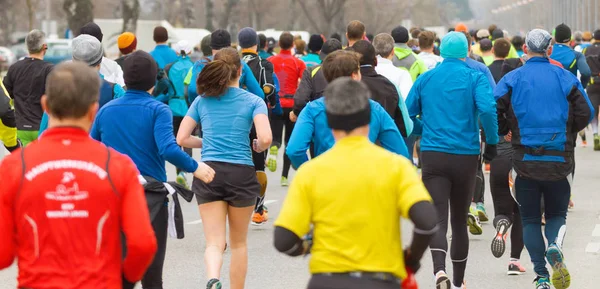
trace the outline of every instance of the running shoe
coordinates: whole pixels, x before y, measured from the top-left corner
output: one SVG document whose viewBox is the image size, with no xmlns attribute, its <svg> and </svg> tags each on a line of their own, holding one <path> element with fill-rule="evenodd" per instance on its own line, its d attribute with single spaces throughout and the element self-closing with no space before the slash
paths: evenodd
<svg viewBox="0 0 600 289">
<path fill-rule="evenodd" d="M 564 256 L 562 251 L 556 243 L 553 243 L 548 246 L 546 253 L 546 258 L 553 270 L 552 278 L 552 282 L 553 286 L 557 289 L 564 289 L 569 288 L 571 281 L 569 272 L 564 262 Z"/>
<path fill-rule="evenodd" d="M 181 172 L 177 175 L 176 182 L 179 184 L 183 186 L 187 189 L 189 189 L 185 175 L 185 173 L 183 172 Z"/>
<path fill-rule="evenodd" d="M 259 226 L 265 224 L 268 220 L 268 212 L 265 210 L 263 210 L 262 213 L 256 212 L 253 214 L 252 221 L 252 225 Z"/>
<path fill-rule="evenodd" d="M 538 276 L 534 281 L 534 282 L 536 285 L 535 289 L 551 289 L 551 287 L 549 279 L 546 277 L 542 277 Z"/>
<path fill-rule="evenodd" d="M 289 185 L 287 177 L 282 177 L 281 180 L 281 186 L 283 187 L 287 187 Z"/>
<path fill-rule="evenodd" d="M 452 285 L 450 280 L 447 275 L 444 271 L 440 271 L 435 275 L 436 289 L 452 289 Z"/>
<path fill-rule="evenodd" d="M 221 282 L 217 279 L 212 279 L 208 281 L 206 289 L 221 289 L 222 287 L 222 286 Z"/>
<path fill-rule="evenodd" d="M 487 214 L 483 203 L 477 203 L 476 208 L 478 217 L 481 222 L 485 222 L 489 221 L 488 215 Z"/>
<path fill-rule="evenodd" d="M 468 215 L 467 225 L 468 225 L 470 233 L 474 235 L 481 235 L 483 231 L 481 224 L 478 218 L 474 213 L 473 215 L 473 210 L 471 207 L 471 211 Z"/>
<path fill-rule="evenodd" d="M 600 151 L 600 136 L 598 134 L 594 134 L 594 151 Z"/>
<path fill-rule="evenodd" d="M 277 168 L 277 164 L 278 148 L 277 146 L 271 146 L 269 150 L 269 155 L 267 161 L 267 167 L 271 172 L 275 172 Z"/>
<path fill-rule="evenodd" d="M 491 246 L 491 250 L 493 255 L 497 258 L 502 257 L 505 252 L 506 248 L 506 240 L 508 235 L 508 231 L 511 225 L 510 220 L 503 218 L 498 221 L 496 225 L 496 235 L 493 240 Z"/>
<path fill-rule="evenodd" d="M 511 261 L 509 264 L 508 268 L 507 275 L 520 275 L 526 272 L 526 271 L 525 267 L 522 266 L 519 261 Z"/>
</svg>

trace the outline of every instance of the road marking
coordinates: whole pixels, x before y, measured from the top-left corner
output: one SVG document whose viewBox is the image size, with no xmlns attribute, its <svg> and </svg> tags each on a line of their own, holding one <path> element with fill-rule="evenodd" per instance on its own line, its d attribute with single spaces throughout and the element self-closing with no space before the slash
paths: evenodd
<svg viewBox="0 0 600 289">
<path fill-rule="evenodd" d="M 593 231 L 592 236 L 595 237 L 600 237 L 600 224 L 596 224 L 595 229 Z"/>
<path fill-rule="evenodd" d="M 200 219 L 198 220 L 185 223 L 188 225 L 194 225 L 201 224 L 202 222 L 202 220 Z M 264 205 L 266 205 L 278 202 L 278 200 L 265 200 Z"/>
<path fill-rule="evenodd" d="M 586 253 L 599 253 L 600 251 L 600 243 L 588 243 L 585 250 Z"/>
</svg>

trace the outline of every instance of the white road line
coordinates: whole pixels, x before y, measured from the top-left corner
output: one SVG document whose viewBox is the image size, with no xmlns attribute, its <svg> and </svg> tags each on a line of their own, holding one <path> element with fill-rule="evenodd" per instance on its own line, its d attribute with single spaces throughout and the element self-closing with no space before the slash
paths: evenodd
<svg viewBox="0 0 600 289">
<path fill-rule="evenodd" d="M 600 253 L 600 243 L 588 243 L 585 250 L 586 253 Z"/>
<path fill-rule="evenodd" d="M 200 219 L 198 220 L 185 223 L 188 225 L 194 225 L 201 224 L 202 222 L 202 220 Z M 278 200 L 265 200 L 264 204 L 266 205 L 278 202 Z"/>
<path fill-rule="evenodd" d="M 596 224 L 596 225 L 593 231 L 592 236 L 595 237 L 600 237 L 600 224 Z"/>
</svg>

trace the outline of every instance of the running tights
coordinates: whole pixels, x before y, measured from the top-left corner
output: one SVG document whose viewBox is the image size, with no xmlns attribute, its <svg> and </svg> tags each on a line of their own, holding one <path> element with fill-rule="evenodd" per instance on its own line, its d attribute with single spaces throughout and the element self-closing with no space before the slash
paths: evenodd
<svg viewBox="0 0 600 289">
<path fill-rule="evenodd" d="M 510 158 L 505 156 L 498 156 L 491 162 L 490 183 L 490 187 L 493 200 L 495 213 L 494 226 L 500 219 L 508 219 L 512 225 L 510 237 L 511 237 L 511 259 L 520 259 L 521 254 L 524 247 L 523 238 L 523 227 L 519 208 L 512 195 L 509 186 L 509 175 L 512 169 L 512 162 Z"/>
<path fill-rule="evenodd" d="M 485 182 L 485 178 L 482 165 L 478 165 L 478 167 L 476 177 L 475 188 L 474 193 L 473 202 L 478 203 L 484 203 Z"/>
<path fill-rule="evenodd" d="M 371 280 L 366 278 L 354 278 L 349 276 L 335 275 L 331 276 L 319 275 L 313 275 L 310 280 L 308 285 L 308 289 L 363 289 L 367 288 L 372 289 L 396 289 L 400 287 L 399 284 L 392 282 L 388 282 L 375 280 Z"/>
<path fill-rule="evenodd" d="M 432 198 L 438 214 L 438 230 L 430 244 L 434 266 L 434 274 L 440 271 L 446 271 L 446 256 L 448 249 L 447 239 L 448 221 L 448 215 L 450 211 L 450 221 L 452 229 L 452 241 L 450 254 L 453 265 L 453 284 L 458 287 L 462 286 L 468 257 L 469 243 L 467 224 L 467 216 L 474 189 L 478 163 L 478 155 L 457 155 L 438 152 L 421 151 L 422 177 L 423 181 Z"/>
<path fill-rule="evenodd" d="M 152 222 L 152 226 L 156 235 L 157 243 L 157 251 L 153 261 L 146 272 L 141 282 L 144 289 L 163 289 L 163 281 L 162 279 L 164 262 L 166 253 L 168 230 L 168 207 L 166 203 L 161 207 L 160 211 Z"/>
<path fill-rule="evenodd" d="M 179 130 L 179 128 L 183 119 L 183 117 L 181 117 L 173 116 L 173 125 L 175 138 L 176 138 Z M 190 148 L 183 148 L 184 151 L 190 156 L 192 156 L 192 149 Z M 183 171 L 179 168 L 176 168 L 176 170 L 177 174 L 178 174 Z"/>
<path fill-rule="evenodd" d="M 289 119 L 289 115 L 292 110 L 291 108 L 283 108 L 283 115 L 280 117 L 275 116 L 272 123 L 273 137 L 273 145 L 281 143 L 283 134 L 283 143 L 286 147 L 290 138 L 295 125 L 296 124 Z M 289 171 L 291 166 L 291 162 L 288 156 L 284 153 L 284 162 L 282 174 L 282 177 L 288 177 Z M 285 128 L 285 135 L 282 133 Z"/>
</svg>

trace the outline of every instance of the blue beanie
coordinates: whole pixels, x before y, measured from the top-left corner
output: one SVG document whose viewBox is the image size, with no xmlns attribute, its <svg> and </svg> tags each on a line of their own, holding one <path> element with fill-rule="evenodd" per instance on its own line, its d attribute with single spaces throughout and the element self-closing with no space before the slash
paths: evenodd
<svg viewBox="0 0 600 289">
<path fill-rule="evenodd" d="M 442 58 L 455 58 L 457 59 L 462 58 L 466 58 L 468 54 L 468 42 L 466 36 L 461 32 L 451 32 L 442 38 L 440 50 Z"/>
</svg>

